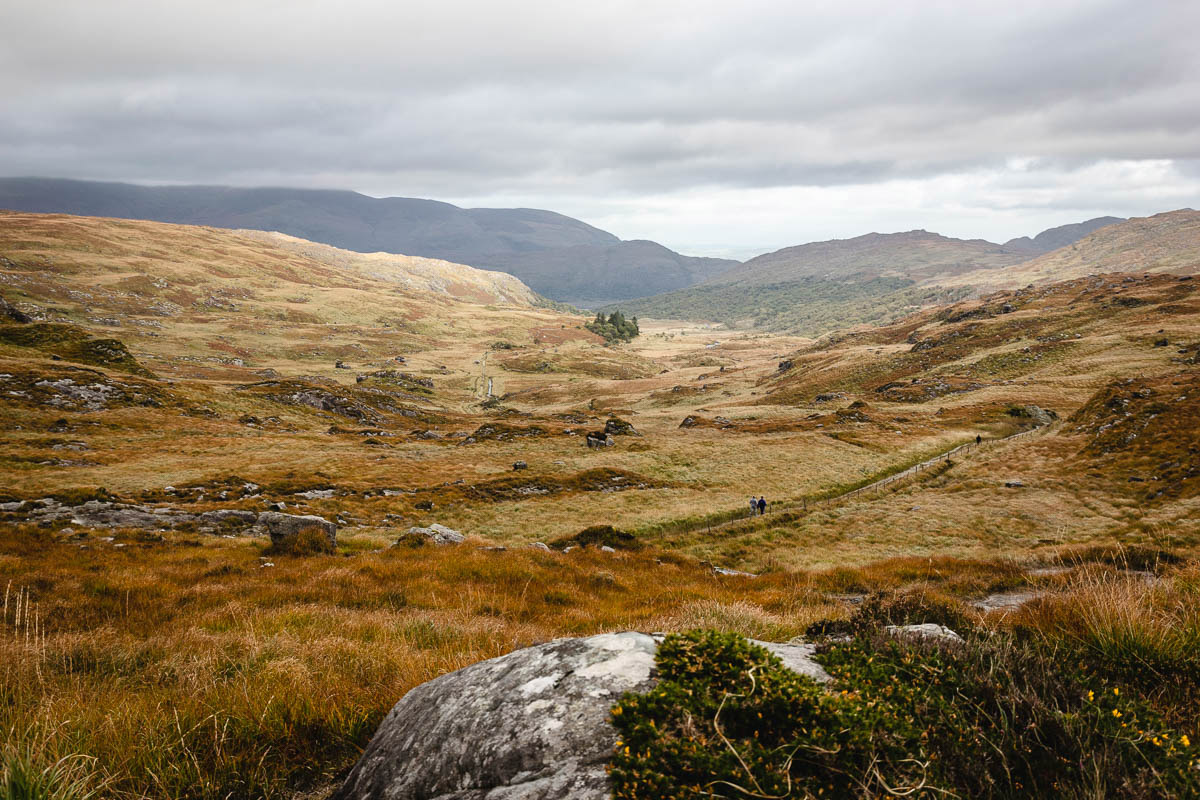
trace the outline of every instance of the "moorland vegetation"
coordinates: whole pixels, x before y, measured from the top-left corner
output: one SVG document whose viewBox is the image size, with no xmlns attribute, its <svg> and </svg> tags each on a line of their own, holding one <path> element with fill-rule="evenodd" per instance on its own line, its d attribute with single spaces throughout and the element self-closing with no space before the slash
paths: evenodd
<svg viewBox="0 0 1200 800">
<path fill-rule="evenodd" d="M 0 278 L 11 315 L 0 327 L 0 583 L 5 593 L 0 639 L 0 786 L 35 797 L 318 798 L 329 795 L 394 702 L 409 688 L 453 669 L 553 637 L 632 629 L 682 634 L 661 655 L 670 706 L 652 696 L 620 704 L 630 726 L 613 766 L 616 789 L 627 796 L 698 796 L 697 772 L 762 795 L 787 787 L 887 796 L 885 789 L 1017 798 L 1032 787 L 1064 796 L 1183 797 L 1194 790 L 1197 693 L 1200 404 L 1200 309 L 1195 280 L 1175 274 L 1104 274 L 992 293 L 817 339 L 640 319 L 636 339 L 610 343 L 505 276 L 394 258 L 374 260 L 268 236 L 140 222 L 0 214 Z M 813 638 L 837 689 L 820 695 L 733 635 L 765 641 Z M 308 534 L 272 546 L 252 522 L 265 512 L 318 516 L 337 525 L 336 542 Z M 963 643 L 881 639 L 886 624 L 948 624 Z M 394 547 L 411 529 L 437 523 L 465 534 L 460 544 Z M 836 747 L 797 722 L 796 707 L 836 724 Z M 584 440 L 614 420 L 637 432 L 589 449 Z M 672 652 L 709 666 L 698 675 L 671 666 Z M 767 515 L 747 517 L 749 493 L 771 501 Z"/>
</svg>

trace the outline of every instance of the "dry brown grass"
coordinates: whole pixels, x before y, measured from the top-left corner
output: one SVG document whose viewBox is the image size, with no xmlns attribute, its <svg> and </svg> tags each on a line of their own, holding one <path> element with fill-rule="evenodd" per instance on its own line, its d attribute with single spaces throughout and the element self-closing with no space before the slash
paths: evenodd
<svg viewBox="0 0 1200 800">
<path fill-rule="evenodd" d="M 767 639 L 788 639 L 819 619 L 846 617 L 852 608 L 837 595 L 923 590 L 957 603 L 1016 588 L 1051 592 L 1028 612 L 1029 625 L 1118 653 L 1114 642 L 1140 640 L 1150 653 L 1179 653 L 1196 621 L 1179 605 L 1195 597 L 1193 572 L 1181 571 L 1147 597 L 1109 566 L 1038 577 L 1023 569 L 1093 545 L 1200 550 L 1200 498 L 1171 495 L 1151 504 L 1079 455 L 1088 438 L 1065 427 L 978 453 L 888 491 L 711 532 L 697 521 L 743 512 L 750 492 L 776 502 L 826 496 L 970 440 L 1013 432 L 1009 404 L 1037 403 L 1067 416 L 1113 378 L 1139 374 L 1155 385 L 1178 370 L 1176 347 L 1153 347 L 1158 331 L 1183 347 L 1200 341 L 1200 314 L 1179 312 L 1182 290 L 1163 277 L 1096 290 L 1086 281 L 1025 296 L 1019 309 L 914 355 L 911 343 L 966 328 L 928 313 L 896 326 L 823 342 L 646 321 L 633 344 L 606 349 L 576 328 L 583 319 L 537 308 L 489 306 L 402 291 L 269 242 L 206 229 L 165 237 L 135 223 L 57 221 L 24 229 L 0 220 L 0 251 L 17 253 L 17 268 L 3 270 L 6 297 L 125 344 L 158 377 L 159 406 L 66 411 L 0 391 L 0 501 L 58 495 L 82 500 L 102 487 L 120 499 L 199 511 L 230 507 L 259 510 L 282 500 L 293 512 L 345 517 L 338 556 L 282 557 L 266 567 L 260 541 L 168 532 L 161 543 L 118 530 L 115 541 L 60 541 L 57 524 L 37 530 L 8 517 L 0 541 L 0 583 L 33 598 L 31 625 L 8 608 L 0 638 L 0 728 L 48 758 L 87 753 L 116 797 L 279 797 L 326 782 L 350 763 L 382 715 L 406 689 L 437 674 L 546 638 L 628 628 L 676 630 L 705 625 Z M 434 380 L 432 394 L 403 399 L 419 416 L 381 410 L 371 424 L 242 389 L 265 367 L 312 388 L 332 379 L 340 392 L 369 404 L 372 383 L 354 384 L 355 373 L 395 365 L 399 354 L 405 371 Z M 633 531 L 650 547 L 635 553 L 544 554 L 519 545 L 569 536 L 597 524 Z M 979 377 L 985 388 L 922 402 L 892 402 L 872 389 L 885 378 Z M 437 521 L 468 533 L 469 545 L 455 549 L 386 549 L 407 526 Z M 58 378 L 73 366 L 31 349 L 0 344 L 0 375 Z M 581 431 L 599 429 L 613 409 L 642 433 L 601 452 L 585 449 Z M 545 436 L 461 444 L 484 423 L 542 428 Z M 651 488 L 604 492 L 585 476 L 633 476 Z M 731 420 L 732 428 L 678 428 L 685 414 Z M 764 574 L 759 578 L 715 577 L 700 559 Z M 515 356 L 562 371 L 510 372 L 496 362 Z M 1079 332 L 1068 358 L 1034 340 Z M 248 480 L 260 485 L 259 497 L 220 499 L 220 492 Z M 163 492 L 165 486 L 205 486 L 203 501 Z M 863 417 L 839 413 L 858 398 L 869 403 Z M 303 499 L 297 491 L 333 488 L 328 499 Z M 489 377 L 500 408 L 482 408 Z M 847 395 L 818 403 L 814 396 L 834 389 Z M 1113 306 L 1117 294 L 1148 302 Z M 118 379 L 100 369 L 87 380 Z"/>
</svg>

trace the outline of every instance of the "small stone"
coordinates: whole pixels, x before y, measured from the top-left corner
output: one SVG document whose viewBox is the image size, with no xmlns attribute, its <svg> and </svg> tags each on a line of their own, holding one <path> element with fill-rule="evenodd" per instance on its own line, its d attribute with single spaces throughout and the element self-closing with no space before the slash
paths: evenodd
<svg viewBox="0 0 1200 800">
<path fill-rule="evenodd" d="M 895 635 L 909 635 L 951 641 L 962 641 L 962 637 L 948 627 L 934 623 L 925 623 L 899 626 L 887 626 L 886 631 Z"/>
</svg>

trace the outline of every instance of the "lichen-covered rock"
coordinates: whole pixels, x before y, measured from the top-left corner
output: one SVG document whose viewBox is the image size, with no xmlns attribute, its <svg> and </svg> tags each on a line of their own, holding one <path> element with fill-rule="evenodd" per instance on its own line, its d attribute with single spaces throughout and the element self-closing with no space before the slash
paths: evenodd
<svg viewBox="0 0 1200 800">
<path fill-rule="evenodd" d="M 428 798 L 432 800 L 494 800 L 516 798 L 531 800 L 598 800 L 610 795 L 606 767 L 617 737 L 609 721 L 610 708 L 624 691 L 644 692 L 654 684 L 655 638 L 641 633 L 622 633 L 556 641 L 522 650 L 439 677 L 410 691 L 389 713 L 363 755 L 333 800 L 399 800 L 403 798 Z"/>
<path fill-rule="evenodd" d="M 331 548 L 336 548 L 336 539 L 337 525 L 319 516 L 313 515 L 294 515 L 273 511 L 259 513 L 257 520 L 257 524 L 264 527 L 271 539 L 272 545 L 283 546 L 288 540 L 293 539 L 302 531 L 311 528 L 318 528 L 323 531 L 328 539 Z"/>
<path fill-rule="evenodd" d="M 655 658 L 659 636 L 626 632 L 555 641 L 527 648 L 444 675 L 412 690 L 392 709 L 333 800 L 600 800 L 611 795 L 606 769 L 618 736 L 610 721 L 611 708 L 624 692 L 646 692 L 656 684 Z M 811 658 L 814 645 L 759 643 L 780 657 L 785 666 L 822 682 L 831 679 Z"/>
</svg>

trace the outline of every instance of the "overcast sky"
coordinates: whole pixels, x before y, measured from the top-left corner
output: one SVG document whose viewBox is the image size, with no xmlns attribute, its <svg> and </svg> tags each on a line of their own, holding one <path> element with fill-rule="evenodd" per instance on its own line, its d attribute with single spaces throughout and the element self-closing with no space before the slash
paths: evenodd
<svg viewBox="0 0 1200 800">
<path fill-rule="evenodd" d="M 865 2 L 592 0 L 588 2 L 285 0 L 2 0 L 0 6 L 0 173 L 142 182 L 348 188 L 376 196 L 430 197 L 469 206 L 532 206 L 568 213 L 627 238 L 651 238 L 687 253 L 744 256 L 808 241 L 920 228 L 960 237 L 1001 240 L 1100 215 L 1131 216 L 1200 204 L 1200 4 L 1197 0 Z"/>
</svg>

